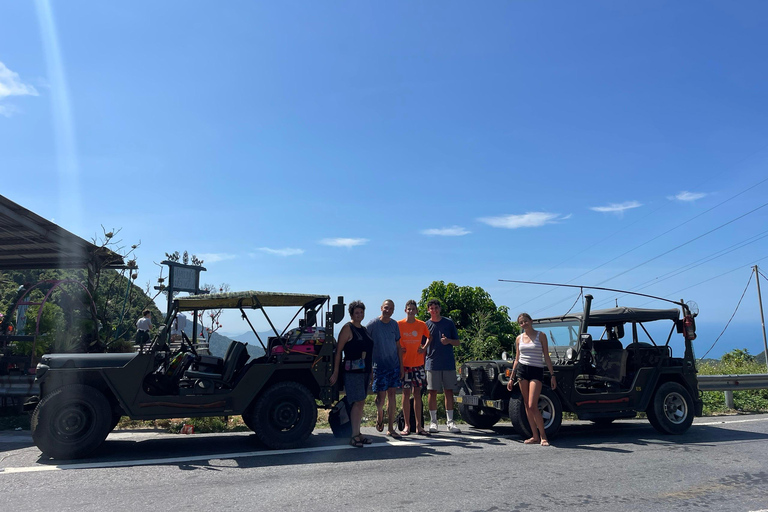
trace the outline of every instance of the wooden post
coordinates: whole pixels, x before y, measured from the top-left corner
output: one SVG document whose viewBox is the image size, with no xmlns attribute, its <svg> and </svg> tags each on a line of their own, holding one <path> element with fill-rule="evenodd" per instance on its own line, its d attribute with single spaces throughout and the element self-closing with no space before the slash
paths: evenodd
<svg viewBox="0 0 768 512">
<path fill-rule="evenodd" d="M 764 345 L 764 353 L 766 366 L 768 367 L 768 341 L 766 341 L 766 333 L 762 302 L 761 296 L 759 276 L 760 275 L 759 270 L 757 264 L 752 268 L 754 268 L 757 286 L 759 304 Z"/>
</svg>

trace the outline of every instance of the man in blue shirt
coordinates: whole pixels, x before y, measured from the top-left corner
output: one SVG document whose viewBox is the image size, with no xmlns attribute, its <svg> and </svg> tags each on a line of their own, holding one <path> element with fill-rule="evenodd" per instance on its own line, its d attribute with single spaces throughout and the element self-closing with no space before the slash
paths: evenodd
<svg viewBox="0 0 768 512">
<path fill-rule="evenodd" d="M 381 306 L 381 316 L 369 322 L 366 327 L 373 341 L 373 376 L 372 389 L 376 394 L 377 418 L 376 427 L 379 432 L 383 431 L 384 419 L 384 401 L 387 400 L 388 418 L 388 428 L 387 435 L 396 438 L 401 438 L 394 426 L 394 420 L 396 412 L 396 391 L 400 388 L 403 375 L 402 353 L 399 346 L 400 334 L 398 323 L 391 319 L 395 306 L 392 300 L 386 299 Z"/>
<path fill-rule="evenodd" d="M 447 419 L 447 430 L 452 433 L 460 433 L 460 429 L 455 425 L 453 416 L 454 398 L 454 387 L 457 381 L 454 348 L 460 344 L 458 333 L 453 321 L 441 316 L 441 305 L 439 300 L 433 299 L 428 302 L 428 310 L 431 317 L 426 323 L 431 335 L 426 356 L 427 387 L 429 395 L 428 402 L 431 420 L 428 432 L 434 433 L 438 431 L 437 416 L 437 393 L 443 390 Z"/>
</svg>

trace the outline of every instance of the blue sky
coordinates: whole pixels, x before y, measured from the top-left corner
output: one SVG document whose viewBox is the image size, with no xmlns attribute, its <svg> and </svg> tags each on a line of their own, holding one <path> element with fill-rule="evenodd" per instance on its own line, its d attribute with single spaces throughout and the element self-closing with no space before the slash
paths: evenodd
<svg viewBox="0 0 768 512">
<path fill-rule="evenodd" d="M 761 2 L 381 2 L 37 2 L 0 4 L 0 168 L 3 195 L 89 239 L 106 227 L 119 229 L 126 244 L 138 242 L 139 284 L 154 281 L 163 252 L 185 249 L 205 259 L 204 281 L 244 289 L 321 293 L 366 301 L 371 319 L 384 297 L 394 299 L 398 311 L 434 279 L 485 288 L 499 304 L 540 317 L 565 312 L 576 299 L 577 291 L 500 283 L 501 278 L 609 286 L 699 302 L 697 355 L 703 355 L 731 317 L 755 264 L 768 266 L 768 181 L 768 74 L 765 57 L 768 4 Z M 730 327 L 710 356 L 739 347 L 763 350 L 754 279 Z M 597 307 L 613 306 L 616 294 L 594 292 Z M 224 332 L 243 332 L 238 320 L 225 317 Z M 619 304 L 657 307 L 643 299 L 622 297 Z"/>
</svg>

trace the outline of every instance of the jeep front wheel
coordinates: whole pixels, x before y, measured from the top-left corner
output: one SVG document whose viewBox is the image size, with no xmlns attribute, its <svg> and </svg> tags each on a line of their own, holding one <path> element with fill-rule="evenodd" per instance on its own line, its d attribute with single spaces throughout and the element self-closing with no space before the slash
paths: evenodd
<svg viewBox="0 0 768 512">
<path fill-rule="evenodd" d="M 491 408 L 476 406 L 471 406 L 462 404 L 458 404 L 459 413 L 464 420 L 471 425 L 477 428 L 492 428 L 501 418 L 501 412 Z M 469 395 L 463 387 L 462 387 L 459 394 L 461 396 Z"/>
<path fill-rule="evenodd" d="M 562 421 L 562 406 L 560 401 L 554 391 L 547 387 L 543 387 L 538 402 L 538 408 L 542 415 L 546 435 L 548 439 L 556 435 L 560 428 Z M 514 430 L 521 436 L 527 439 L 532 436 L 530 427 L 525 410 L 525 404 L 522 396 L 518 391 L 509 399 L 509 414 Z"/>
<path fill-rule="evenodd" d="M 100 391 L 90 386 L 77 384 L 65 386 L 54 391 L 41 400 L 32 415 L 31 426 L 33 440 L 38 448 L 45 454 L 58 459 L 73 459 L 87 456 L 102 444 L 111 429 L 112 423 L 112 411 L 108 400 Z"/>
<path fill-rule="evenodd" d="M 253 408 L 249 408 L 247 412 L 249 418 L 244 422 L 250 426 L 260 441 L 270 449 L 288 449 L 297 447 L 310 436 L 316 424 L 317 418 L 317 405 L 313 396 L 305 386 L 299 383 L 291 381 L 277 383 L 268 388 L 257 400 Z"/>
<path fill-rule="evenodd" d="M 659 433 L 677 435 L 685 433 L 693 422 L 694 410 L 693 401 L 688 391 L 681 384 L 674 382 L 666 382 L 658 387 L 646 412 L 650 423 Z"/>
</svg>

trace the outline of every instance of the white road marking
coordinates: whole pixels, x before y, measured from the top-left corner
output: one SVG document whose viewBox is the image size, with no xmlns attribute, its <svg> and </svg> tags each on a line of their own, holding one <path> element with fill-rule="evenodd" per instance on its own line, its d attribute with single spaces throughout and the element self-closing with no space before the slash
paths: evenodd
<svg viewBox="0 0 768 512">
<path fill-rule="evenodd" d="M 268 456 L 288 454 L 300 454 L 359 449 L 349 445 L 330 445 L 317 447 L 280 450 L 270 450 L 216 454 L 166 458 L 132 460 L 126 461 L 92 462 L 55 465 L 44 465 L 25 467 L 16 467 L 0 468 L 0 475 L 36 472 L 125 467 L 151 465 L 188 463 L 203 460 L 218 460 Z M 390 446 L 416 446 L 460 441 L 464 442 L 478 440 L 493 440 L 509 438 L 514 436 L 463 436 L 461 437 L 434 437 L 415 440 L 387 440 L 367 445 L 364 449 L 389 447 Z"/>
<path fill-rule="evenodd" d="M 26 467 L 16 467 L 0 468 L 0 475 L 37 472 L 106 468 L 185 463 L 203 460 L 220 460 L 290 454 L 311 453 L 359 449 L 348 445 L 329 445 L 316 447 L 285 450 L 269 450 L 179 457 L 102 462 L 77 463 L 57 465 L 42 465 Z M 485 436 L 465 435 L 453 437 L 435 437 L 395 440 L 387 439 L 383 442 L 376 442 L 365 447 L 367 449 L 394 446 L 416 446 L 461 441 L 509 439 L 517 435 L 493 436 Z M 695 423 L 695 425 L 716 426 L 727 424 L 768 421 L 768 417 L 726 421 L 726 420 Z M 768 512 L 768 508 L 764 510 L 750 512 Z"/>
<path fill-rule="evenodd" d="M 727 424 L 736 423 L 754 422 L 763 421 L 768 421 L 768 417 L 764 418 L 756 418 L 739 420 L 725 421 L 703 422 L 699 422 L 693 424 L 695 425 L 702 425 L 706 426 Z M 768 512 L 768 508 L 764 511 L 754 511 L 757 512 Z"/>
</svg>

